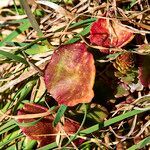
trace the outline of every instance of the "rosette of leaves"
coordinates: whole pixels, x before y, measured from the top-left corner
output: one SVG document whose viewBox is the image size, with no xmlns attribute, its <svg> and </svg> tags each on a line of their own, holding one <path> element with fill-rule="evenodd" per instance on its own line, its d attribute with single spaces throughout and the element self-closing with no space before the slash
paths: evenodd
<svg viewBox="0 0 150 150">
<path fill-rule="evenodd" d="M 51 143 L 56 141 L 56 137 L 62 130 L 62 133 L 73 134 L 77 131 L 80 126 L 80 124 L 71 119 L 67 118 L 66 117 L 63 125 L 59 123 L 58 123 L 56 127 L 53 127 L 52 122 L 53 124 L 54 116 L 51 114 L 40 119 L 35 125 L 31 126 L 21 126 L 20 124 L 20 128 L 25 135 L 29 138 L 38 142 L 38 147 L 40 147 Z M 35 114 L 47 112 L 48 110 L 47 108 L 37 104 L 26 103 L 23 108 L 18 111 L 18 115 L 24 115 L 29 114 L 32 116 L 32 114 Z M 33 118 L 29 119 L 25 118 L 21 119 L 18 119 L 18 122 L 21 123 L 27 123 L 34 122 L 38 119 Z M 76 140 L 75 143 L 76 144 L 78 145 L 79 140 Z"/>
<path fill-rule="evenodd" d="M 132 67 L 133 68 L 135 64 L 134 60 L 135 62 L 135 58 L 133 53 L 129 52 L 126 52 L 118 56 L 113 64 L 113 65 L 117 70 L 123 74 L 127 74 L 127 72 L 131 71 Z"/>
<path fill-rule="evenodd" d="M 137 70 L 135 66 L 135 58 L 136 58 L 134 54 L 130 52 L 127 52 L 123 53 L 117 57 L 115 61 L 113 62 L 113 66 L 116 68 L 115 75 L 117 77 L 124 83 L 126 84 L 130 84 L 136 80 L 137 74 Z"/>
<path fill-rule="evenodd" d="M 49 63 L 45 69 L 45 73 L 44 77 L 47 90 L 58 103 L 59 104 L 64 104 L 68 106 L 72 106 L 76 105 L 80 103 L 87 103 L 91 101 L 94 95 L 93 88 L 95 76 L 95 70 L 94 61 L 93 57 L 91 53 L 87 51 L 86 45 L 83 43 L 76 43 L 72 44 L 61 46 L 54 52 Z"/>
<path fill-rule="evenodd" d="M 107 48 L 120 48 L 124 46 L 132 40 L 134 36 L 132 30 L 131 30 L 127 28 L 117 20 L 115 19 L 105 19 L 101 18 L 92 24 L 90 31 L 90 42 L 96 45 L 101 46 Z M 100 49 L 101 52 L 106 53 L 113 53 L 109 51 L 109 49 Z"/>
<path fill-rule="evenodd" d="M 114 73 L 115 75 L 120 81 L 116 89 L 116 92 L 115 97 L 120 97 L 129 95 L 129 91 L 130 91 L 129 85 L 133 85 L 132 84 L 137 82 L 137 72 L 135 66 L 135 55 L 133 53 L 129 52 L 125 52 L 123 53 L 117 57 L 113 63 L 114 68 L 115 66 L 116 71 Z"/>
</svg>

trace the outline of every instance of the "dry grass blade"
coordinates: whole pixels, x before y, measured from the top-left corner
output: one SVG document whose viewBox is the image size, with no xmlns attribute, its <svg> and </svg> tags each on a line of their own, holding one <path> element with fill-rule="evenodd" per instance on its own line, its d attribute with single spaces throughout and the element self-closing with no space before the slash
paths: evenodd
<svg viewBox="0 0 150 150">
<path fill-rule="evenodd" d="M 10 88 L 19 83 L 32 76 L 38 73 L 38 71 L 31 67 L 27 70 L 29 71 L 26 71 L 19 76 L 21 77 L 18 77 L 18 78 L 11 81 L 10 82 L 3 85 L 0 90 L 0 93 L 2 93 L 9 88 Z M 48 57 L 34 64 L 37 66 L 39 66 L 40 69 L 44 69 L 45 66 L 47 62 L 51 57 L 52 56 Z"/>
<path fill-rule="evenodd" d="M 6 117 L 16 119 L 16 120 L 19 119 L 25 119 L 38 118 L 47 116 L 51 114 L 53 112 L 48 111 L 43 113 L 34 114 L 30 115 L 32 114 L 20 115 L 15 116 L 9 115 L 8 115 L 4 113 L 0 110 L 0 115 L 1 113 L 2 117 Z"/>
<path fill-rule="evenodd" d="M 40 0 L 36 1 L 36 3 L 44 5 L 49 7 L 53 9 L 62 16 L 63 16 L 69 19 L 73 17 L 72 14 L 62 7 L 52 2 L 48 1 L 47 1 Z"/>
<path fill-rule="evenodd" d="M 27 17 L 26 15 L 20 15 L 18 16 L 13 16 L 1 17 L 0 15 L 0 23 L 4 23 L 10 20 L 16 20 L 23 19 Z"/>
<path fill-rule="evenodd" d="M 142 128 L 139 132 L 135 137 L 139 137 L 145 130 L 147 128 L 150 126 L 150 119 L 147 123 L 146 122 L 144 126 L 142 126 Z"/>
</svg>

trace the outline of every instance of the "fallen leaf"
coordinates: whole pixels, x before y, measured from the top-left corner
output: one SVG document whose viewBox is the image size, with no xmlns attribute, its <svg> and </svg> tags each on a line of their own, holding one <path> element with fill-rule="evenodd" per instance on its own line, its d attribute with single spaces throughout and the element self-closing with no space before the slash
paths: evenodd
<svg viewBox="0 0 150 150">
<path fill-rule="evenodd" d="M 94 60 L 92 54 L 87 51 L 86 46 L 85 44 L 81 43 L 74 43 L 76 44 L 71 44 L 62 46 L 57 49 L 53 54 L 51 59 L 45 70 L 45 75 L 44 75 L 46 87 L 48 91 L 56 101 L 60 104 L 64 104 L 68 106 L 72 106 L 76 105 L 80 103 L 87 103 L 91 101 L 94 95 L 93 90 L 94 81 L 95 77 L 95 71 Z"/>
<path fill-rule="evenodd" d="M 80 125 L 79 123 L 74 121 L 74 120 L 67 118 L 65 118 L 63 125 L 61 124 L 59 124 L 55 127 L 52 126 L 52 123 L 54 119 L 54 117 L 53 115 L 49 115 L 44 117 L 35 124 L 36 125 L 30 126 L 20 126 L 20 128 L 25 135 L 31 139 L 34 140 L 38 141 L 38 146 L 40 147 L 51 143 L 56 141 L 56 137 L 59 132 L 63 133 L 62 137 L 64 138 L 66 137 L 65 134 L 72 134 L 76 133 Z M 40 105 L 28 103 L 26 104 L 25 104 L 23 108 L 18 111 L 18 115 L 34 114 L 46 112 L 49 110 L 47 108 Z M 18 122 L 21 123 L 27 123 L 32 122 L 37 120 L 34 118 L 28 119 L 24 118 L 26 119 L 18 119 Z M 80 138 L 79 140 L 75 140 L 75 144 L 77 144 L 77 146 L 80 142 Z"/>
<path fill-rule="evenodd" d="M 127 44 L 128 43 L 132 40 L 134 36 L 132 30 L 128 29 L 122 25 L 119 21 L 115 20 L 103 19 L 98 19 L 97 21 L 92 24 L 90 32 L 90 42 L 99 46 L 105 47 L 108 48 L 112 48 L 116 47 L 120 48 Z M 100 50 L 105 53 L 109 53 L 109 50 L 105 49 L 104 50 Z"/>
<path fill-rule="evenodd" d="M 49 115 L 44 117 L 37 123 L 33 126 L 26 127 L 20 126 L 21 129 L 23 133 L 31 139 L 36 140 L 37 140 L 40 147 L 48 144 L 54 141 L 55 141 L 55 136 L 46 136 L 46 135 L 51 134 L 57 134 L 57 130 L 56 129 L 52 127 L 52 123 L 54 118 L 52 118 L 54 117 Z M 49 110 L 46 108 L 36 104 L 32 104 L 28 103 L 29 104 L 25 104 L 23 108 L 18 111 L 18 115 L 33 114 L 46 112 Z M 18 119 L 18 122 L 23 123 L 27 123 L 35 121 L 37 119 L 31 118 L 33 119 Z M 45 134 L 45 136 L 41 136 L 39 135 L 44 135 Z"/>
</svg>

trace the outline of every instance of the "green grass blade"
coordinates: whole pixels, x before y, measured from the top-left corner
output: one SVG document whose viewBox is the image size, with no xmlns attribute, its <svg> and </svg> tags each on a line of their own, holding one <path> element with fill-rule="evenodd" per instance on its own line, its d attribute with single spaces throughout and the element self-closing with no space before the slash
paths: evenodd
<svg viewBox="0 0 150 150">
<path fill-rule="evenodd" d="M 146 146 L 146 145 L 150 145 L 150 136 L 142 140 L 138 143 L 134 145 L 127 149 L 128 150 L 137 150 L 142 148 Z"/>
<path fill-rule="evenodd" d="M 20 106 L 21 105 L 23 104 L 21 103 L 23 99 L 27 98 L 26 97 L 31 91 L 36 83 L 37 79 L 36 81 L 36 78 L 33 79 L 35 80 L 27 81 L 28 82 L 21 87 L 23 88 L 20 88 L 20 89 L 16 94 L 13 99 L 18 101 L 16 103 L 16 104 L 12 110 L 13 113 L 16 113 L 17 110 Z"/>
<path fill-rule="evenodd" d="M 80 131 L 80 134 L 85 134 L 83 135 L 88 134 L 89 134 L 98 130 L 102 128 L 102 127 L 106 127 L 118 122 L 130 117 L 131 117 L 138 114 L 142 113 L 146 111 L 149 111 L 147 110 L 131 110 L 133 111 L 129 111 L 125 113 L 110 119 L 106 121 L 103 122 L 105 123 L 100 123 L 88 128 L 84 130 Z"/>
<path fill-rule="evenodd" d="M 72 24 L 69 28 L 69 29 L 81 26 L 82 25 L 84 25 L 88 23 L 91 23 L 97 20 L 96 18 L 91 18 L 89 19 L 83 20 L 79 22 Z"/>
<path fill-rule="evenodd" d="M 0 132 L 10 126 L 15 125 L 15 124 L 14 120 L 8 120 L 6 123 L 0 126 Z"/>
<path fill-rule="evenodd" d="M 22 23 L 28 20 L 29 19 L 20 19 L 18 20 L 12 20 L 2 23 L 0 23 L 0 28 L 5 27 L 7 26 L 5 25 L 14 25 L 20 23 Z"/>
<path fill-rule="evenodd" d="M 66 44 L 71 44 L 76 42 L 80 40 L 81 39 L 80 36 L 84 36 L 88 34 L 89 34 L 91 26 L 91 23 L 90 25 L 84 28 L 83 31 L 82 31 L 73 38 L 66 42 Z"/>
<path fill-rule="evenodd" d="M 35 146 L 37 143 L 37 141 L 36 140 L 32 140 L 26 139 L 28 140 L 24 140 L 23 147 L 24 145 L 24 149 L 22 150 L 33 150 Z"/>
<path fill-rule="evenodd" d="M 9 120 L 8 122 L 0 126 L 0 135 L 9 131 L 12 129 L 14 129 L 16 126 L 17 128 L 17 126 L 14 121 L 15 120 Z"/>
<path fill-rule="evenodd" d="M 13 124 L 15 125 L 9 126 L 3 130 L 1 132 L 0 130 L 0 135 L 9 131 L 12 129 L 13 129 L 18 125 Z"/>
<path fill-rule="evenodd" d="M 67 106 L 65 105 L 61 105 L 58 111 L 54 120 L 52 124 L 53 124 L 54 127 L 57 125 L 61 118 L 64 114 L 67 109 Z"/>
<path fill-rule="evenodd" d="M 18 134 L 20 133 L 19 129 L 18 131 L 16 131 L 12 133 L 11 133 L 5 137 L 1 142 L 0 140 L 0 149 L 2 149 L 2 147 L 3 147 L 9 143 L 15 140 L 24 136 L 25 135 Z"/>
<path fill-rule="evenodd" d="M 12 101 L 8 101 L 3 107 L 1 110 L 4 114 L 9 108 L 12 103 Z M 1 114 L 0 116 L 1 118 Z"/>
<path fill-rule="evenodd" d="M 131 110 L 133 111 L 129 111 L 124 114 L 122 114 L 113 118 L 108 120 L 104 122 L 104 127 L 106 127 L 118 122 L 130 117 L 131 117 L 138 114 L 145 112 L 147 110 Z"/>
<path fill-rule="evenodd" d="M 2 55 L 6 57 L 7 58 L 14 60 L 18 62 L 20 62 L 24 64 L 28 65 L 28 63 L 25 59 L 21 57 L 16 55 L 9 52 L 4 51 L 0 50 L 0 55 Z"/>
<path fill-rule="evenodd" d="M 88 128 L 83 130 L 79 132 L 80 135 L 84 135 L 92 133 L 99 130 L 103 127 L 106 127 L 113 124 L 123 120 L 127 118 L 131 117 L 137 114 L 143 113 L 144 112 L 149 110 L 141 110 L 143 111 L 139 110 L 133 110 L 131 111 L 130 111 L 124 114 L 122 114 L 118 116 L 108 120 L 103 123 L 100 123 Z M 51 149 L 56 148 L 54 147 L 58 147 L 57 146 L 56 142 L 54 142 L 50 144 L 40 148 L 40 149 L 37 150 L 45 150 L 46 148 Z M 147 139 L 146 141 L 148 141 Z"/>
<path fill-rule="evenodd" d="M 33 126 L 39 122 L 42 118 L 40 118 L 36 120 L 31 122 L 25 123 L 20 123 L 15 121 L 15 123 L 19 126 L 24 127 L 28 127 Z"/>
<path fill-rule="evenodd" d="M 0 42 L 0 46 L 3 46 L 6 42 L 10 42 L 16 37 L 30 27 L 31 25 L 29 21 L 30 20 L 25 20 L 22 25 L 21 25 L 14 31 L 8 35 L 5 39 Z"/>
<path fill-rule="evenodd" d="M 54 143 L 49 144 L 38 149 L 36 150 L 48 150 L 53 149 L 57 147 L 57 143 L 56 142 L 52 142 Z"/>
<path fill-rule="evenodd" d="M 84 116 L 81 124 L 79 128 L 75 134 L 74 135 L 70 137 L 69 141 L 65 144 L 64 148 L 70 144 L 72 140 L 73 142 L 74 138 L 75 140 L 76 138 L 83 126 L 86 120 L 87 114 L 87 106 L 88 105 L 84 104 L 85 108 L 84 106 Z"/>
</svg>

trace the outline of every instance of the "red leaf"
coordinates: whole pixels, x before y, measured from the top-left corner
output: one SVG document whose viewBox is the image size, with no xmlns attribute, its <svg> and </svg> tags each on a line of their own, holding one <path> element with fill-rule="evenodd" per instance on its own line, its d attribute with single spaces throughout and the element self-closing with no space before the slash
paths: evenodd
<svg viewBox="0 0 150 150">
<path fill-rule="evenodd" d="M 86 48 L 86 45 L 82 43 L 77 43 L 73 44 L 62 46 L 55 51 L 50 61 L 45 70 L 45 83 L 48 91 L 56 101 L 60 104 L 64 104 L 68 106 L 73 106 L 80 103 L 87 103 L 91 101 L 94 95 L 92 88 L 93 88 L 94 81 L 95 75 L 95 71 L 94 60 L 92 54 L 89 53 Z"/>
<path fill-rule="evenodd" d="M 37 140 L 40 146 L 43 146 L 55 141 L 55 136 L 39 136 L 37 135 L 50 134 L 55 134 L 57 133 L 56 129 L 52 127 L 53 116 L 47 116 L 45 117 L 36 124 L 34 126 L 24 127 L 20 126 L 22 127 L 20 127 L 24 134 L 30 138 L 34 140 Z M 32 104 L 28 103 L 30 104 L 25 104 L 23 108 L 18 111 L 18 115 L 31 114 L 42 113 L 48 111 L 48 109 L 39 105 L 35 104 Z M 33 118 L 34 119 L 18 119 L 18 122 L 23 123 L 34 122 L 32 121 L 38 120 Z"/>
<path fill-rule="evenodd" d="M 63 129 L 67 134 L 73 134 L 77 131 L 80 126 L 80 124 L 70 119 L 69 118 L 65 119 L 64 125 L 63 126 L 59 124 L 54 128 L 53 126 L 52 128 L 52 123 L 54 119 L 55 118 L 51 115 L 50 115 L 43 118 L 37 123 L 33 126 L 26 127 L 20 126 L 21 129 L 23 133 L 31 139 L 39 141 L 38 142 L 40 147 L 51 143 L 55 141 L 56 139 L 56 138 L 57 133 Z M 32 104 L 28 103 L 29 104 L 25 104 L 23 108 L 18 111 L 18 115 L 31 114 L 42 113 L 48 111 L 48 109 L 47 108 L 36 104 Z M 18 119 L 18 122 L 22 123 L 26 123 L 35 121 L 36 119 L 32 118 L 34 119 Z M 76 139 L 75 144 L 77 144 L 81 141 Z M 56 134 L 56 135 L 50 135 L 52 134 Z M 39 136 L 39 135 L 43 135 L 44 136 Z"/>
<path fill-rule="evenodd" d="M 139 78 L 141 83 L 142 83 L 143 86 L 148 87 L 150 88 L 150 56 L 140 56 L 140 60 L 138 61 L 141 61 L 139 67 L 139 74 L 138 78 Z"/>
<path fill-rule="evenodd" d="M 122 47 L 131 41 L 133 38 L 134 37 L 132 31 L 124 27 L 122 24 L 115 20 L 110 21 L 107 19 L 100 19 L 98 20 L 92 24 L 90 32 L 90 39 L 91 43 L 108 48 L 115 47 Z M 106 50 L 102 50 L 102 52 L 104 52 L 108 53 L 110 51 Z"/>
</svg>

